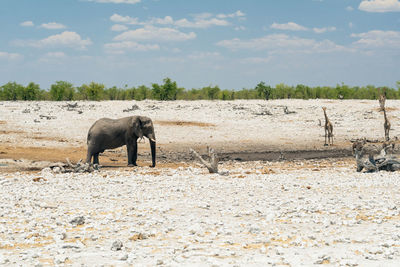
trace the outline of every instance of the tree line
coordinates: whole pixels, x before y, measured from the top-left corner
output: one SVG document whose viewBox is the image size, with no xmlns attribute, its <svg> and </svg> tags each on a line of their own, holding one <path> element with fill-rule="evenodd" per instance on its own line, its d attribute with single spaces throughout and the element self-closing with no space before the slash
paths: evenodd
<svg viewBox="0 0 400 267">
<path fill-rule="evenodd" d="M 41 89 L 38 84 L 31 82 L 26 86 L 13 82 L 9 82 L 0 87 L 0 100 L 12 101 L 21 100 L 29 101 L 38 100 L 66 101 L 77 100 L 92 100 L 96 101 L 105 100 L 143 100 L 147 99 L 160 100 L 224 100 L 247 99 L 318 99 L 378 99 L 380 95 L 384 93 L 388 99 L 400 99 L 400 80 L 396 85 L 397 88 L 383 87 L 378 88 L 372 85 L 361 87 L 355 86 L 351 87 L 344 84 L 339 84 L 334 87 L 326 86 L 320 86 L 312 87 L 300 84 L 295 86 L 290 86 L 283 83 L 278 84 L 273 87 L 263 82 L 258 83 L 254 88 L 235 90 L 221 89 L 217 86 L 208 86 L 198 89 L 186 89 L 178 86 L 177 83 L 169 78 L 165 78 L 162 84 L 153 83 L 150 87 L 143 85 L 136 87 L 129 87 L 119 88 L 115 86 L 107 88 L 102 84 L 93 82 L 76 87 L 73 84 L 66 81 L 58 81 L 51 85 L 48 90 Z"/>
</svg>

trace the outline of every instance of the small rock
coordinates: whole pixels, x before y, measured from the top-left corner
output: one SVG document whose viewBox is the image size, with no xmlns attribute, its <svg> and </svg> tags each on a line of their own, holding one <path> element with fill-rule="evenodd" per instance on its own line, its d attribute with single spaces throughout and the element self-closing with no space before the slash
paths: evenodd
<svg viewBox="0 0 400 267">
<path fill-rule="evenodd" d="M 315 262 L 313 263 L 316 264 L 329 264 L 330 262 L 331 257 L 326 255 L 322 255 L 324 256 L 320 256 L 318 260 Z"/>
<path fill-rule="evenodd" d="M 120 259 L 122 261 L 126 261 L 128 258 L 129 257 L 128 254 L 123 255 Z"/>
<path fill-rule="evenodd" d="M 76 217 L 70 221 L 71 224 L 75 226 L 79 225 L 83 225 L 85 223 L 85 219 L 84 216 L 80 216 Z"/>
<path fill-rule="evenodd" d="M 123 245 L 123 243 L 119 240 L 115 240 L 117 241 L 114 241 L 111 247 L 111 250 L 116 251 L 118 251 L 122 249 Z"/>
</svg>

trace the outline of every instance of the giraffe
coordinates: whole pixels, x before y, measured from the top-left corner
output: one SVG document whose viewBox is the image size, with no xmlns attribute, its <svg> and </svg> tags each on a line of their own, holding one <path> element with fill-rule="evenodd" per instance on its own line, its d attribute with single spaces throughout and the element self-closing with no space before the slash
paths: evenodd
<svg viewBox="0 0 400 267">
<path fill-rule="evenodd" d="M 385 140 L 388 141 L 390 140 L 389 133 L 391 126 L 391 125 L 387 117 L 386 112 L 386 108 L 383 108 L 384 116 L 384 128 L 385 136 Z"/>
<path fill-rule="evenodd" d="M 383 111 L 385 107 L 386 97 L 386 93 L 384 90 L 383 94 L 380 94 L 379 101 L 380 107 L 380 111 Z M 380 91 L 379 88 L 378 90 Z"/>
<path fill-rule="evenodd" d="M 327 146 L 327 138 L 328 140 L 329 145 L 333 145 L 333 126 L 329 119 L 326 113 L 326 107 L 322 107 L 323 111 L 324 111 L 325 121 L 325 127 L 324 125 L 325 133 L 325 144 L 323 145 Z"/>
</svg>

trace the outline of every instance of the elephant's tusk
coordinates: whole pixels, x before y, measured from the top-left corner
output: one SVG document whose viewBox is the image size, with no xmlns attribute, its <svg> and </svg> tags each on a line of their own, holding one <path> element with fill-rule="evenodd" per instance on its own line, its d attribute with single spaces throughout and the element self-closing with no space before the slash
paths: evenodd
<svg viewBox="0 0 400 267">
<path fill-rule="evenodd" d="M 156 140 L 152 138 L 150 138 L 148 139 L 152 142 L 156 142 Z"/>
</svg>

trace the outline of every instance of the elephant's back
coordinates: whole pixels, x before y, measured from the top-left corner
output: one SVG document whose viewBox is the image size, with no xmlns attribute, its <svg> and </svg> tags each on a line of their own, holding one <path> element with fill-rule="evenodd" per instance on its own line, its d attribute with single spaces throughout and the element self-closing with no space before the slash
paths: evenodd
<svg viewBox="0 0 400 267">
<path fill-rule="evenodd" d="M 94 131 L 98 129 L 99 130 L 106 127 L 109 128 L 113 128 L 117 127 L 123 123 L 120 119 L 100 118 L 102 119 L 99 119 L 95 122 L 93 124 L 89 130 L 89 133 Z"/>
<path fill-rule="evenodd" d="M 97 141 L 101 140 L 110 142 L 114 139 L 119 139 L 124 138 L 126 132 L 126 128 L 127 122 L 126 118 L 119 119 L 101 118 L 94 123 L 88 131 L 87 140 L 88 144 L 92 139 L 92 141 L 97 140 Z"/>
</svg>

